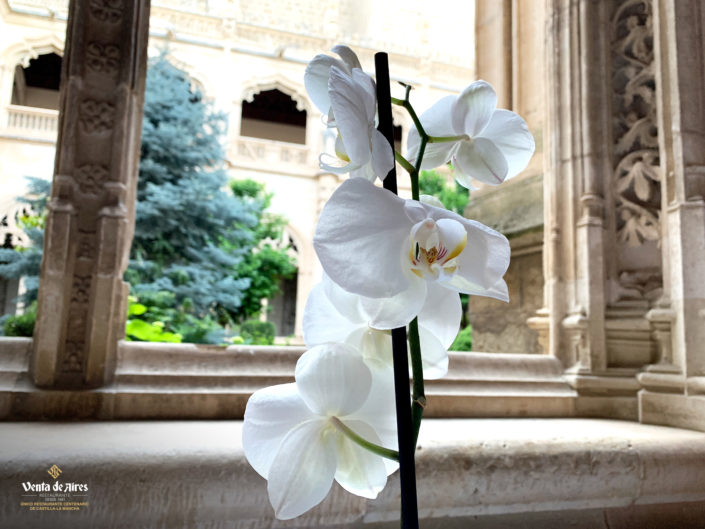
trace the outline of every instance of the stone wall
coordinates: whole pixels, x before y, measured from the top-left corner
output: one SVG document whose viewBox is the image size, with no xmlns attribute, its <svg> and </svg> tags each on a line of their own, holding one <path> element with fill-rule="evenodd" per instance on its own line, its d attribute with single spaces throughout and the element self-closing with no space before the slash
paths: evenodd
<svg viewBox="0 0 705 529">
<path fill-rule="evenodd" d="M 542 174 L 509 181 L 501 186 L 471 192 L 471 199 L 465 213 L 466 217 L 480 221 L 502 232 L 509 238 L 512 251 L 510 266 L 505 277 L 509 290 L 510 303 L 477 296 L 471 297 L 469 307 L 469 319 L 473 329 L 473 351 L 505 353 L 542 353 L 536 332 L 528 327 L 527 322 L 543 304 L 543 284 L 542 255 L 543 225 Z"/>
</svg>

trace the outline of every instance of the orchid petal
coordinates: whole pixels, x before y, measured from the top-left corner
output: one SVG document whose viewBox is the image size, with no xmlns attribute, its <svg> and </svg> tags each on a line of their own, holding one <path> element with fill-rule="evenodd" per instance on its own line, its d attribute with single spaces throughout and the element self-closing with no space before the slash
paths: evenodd
<svg viewBox="0 0 705 529">
<path fill-rule="evenodd" d="M 346 418 L 346 422 L 352 420 L 360 420 L 372 426 L 379 437 L 381 446 L 395 450 L 398 450 L 398 442 L 396 416 L 396 405 L 394 387 L 394 378 L 392 365 L 380 366 L 372 370 L 372 383 L 368 399 L 359 410 Z M 384 458 L 384 462 L 387 469 L 387 474 L 394 472 L 398 467 L 398 462 Z"/>
<path fill-rule="evenodd" d="M 386 484 L 387 478 L 386 468 L 382 457 L 373 453 L 358 445 L 346 437 L 339 435 L 337 439 L 337 449 L 338 461 L 335 479 L 343 488 L 354 494 L 374 500 Z M 364 439 L 375 444 L 381 444 L 380 439 L 373 428 L 365 422 L 345 419 L 344 424 Z"/>
<path fill-rule="evenodd" d="M 391 333 L 387 331 L 373 329 L 368 326 L 360 326 L 352 332 L 346 337 L 345 342 L 359 350 L 364 361 L 371 370 L 381 368 L 385 368 L 391 366 L 393 362 L 393 355 Z"/>
<path fill-rule="evenodd" d="M 463 278 L 485 289 L 490 290 L 502 279 L 509 265 L 511 251 L 508 240 L 500 233 L 476 221 L 464 219 L 468 236 L 468 242 L 465 250 L 456 259 L 458 270 L 456 277 Z"/>
<path fill-rule="evenodd" d="M 510 247 L 507 239 L 500 233 L 476 221 L 467 219 L 453 212 L 424 204 L 427 216 L 437 221 L 441 219 L 450 219 L 460 223 L 464 226 L 468 238 L 465 249 L 456 257 L 457 271 L 452 277 L 444 277 L 439 280 L 440 284 L 449 288 L 472 294 L 488 295 L 495 297 L 491 294 L 479 294 L 483 292 L 494 292 L 502 289 L 498 284 L 506 272 L 509 264 L 510 254 Z M 455 285 L 466 284 L 470 290 L 465 290 Z"/>
<path fill-rule="evenodd" d="M 409 287 L 409 282 L 401 272 L 401 265 L 411 225 L 404 209 L 405 201 L 386 190 L 376 187 L 369 181 L 359 178 L 352 178 L 345 181 L 333 194 L 321 212 L 314 239 L 314 246 L 323 268 L 332 280 L 347 291 L 369 297 L 390 297 L 401 292 Z"/>
<path fill-rule="evenodd" d="M 429 282 L 427 289 L 427 294 L 424 306 L 418 316 L 419 327 L 423 327 L 437 338 L 446 350 L 451 346 L 459 331 L 462 315 L 462 306 L 459 295 L 444 288 L 435 282 Z M 426 350 L 422 348 L 425 356 Z"/>
<path fill-rule="evenodd" d="M 339 158 L 323 152 L 319 157 L 319 164 L 320 168 L 333 174 L 341 174 L 348 173 L 356 167 L 354 164 L 345 162 Z M 329 163 L 325 160 L 329 160 Z"/>
<path fill-rule="evenodd" d="M 447 261 L 455 258 L 463 251 L 467 243 L 467 232 L 463 223 L 453 219 L 446 218 L 442 218 L 435 222 L 438 229 L 440 239 L 449 253 L 442 259 Z"/>
<path fill-rule="evenodd" d="M 426 133 L 431 136 L 450 136 L 455 135 L 452 125 L 452 106 L 456 96 L 445 96 L 422 114 L 419 119 Z M 443 142 L 439 143 L 427 143 L 424 153 L 421 169 L 432 169 L 442 165 L 449 161 L 457 142 Z M 412 128 L 409 132 L 407 139 L 407 151 L 406 158 L 415 165 L 420 143 L 420 138 L 416 128 Z"/>
<path fill-rule="evenodd" d="M 449 95 L 442 98 L 420 115 L 419 119 L 426 133 L 431 136 L 450 136 L 455 135 L 452 124 L 453 114 L 453 105 L 458 97 Z"/>
<path fill-rule="evenodd" d="M 433 195 L 429 195 L 421 194 L 419 198 L 419 201 L 425 204 L 427 204 L 441 209 L 445 209 L 445 207 L 439 199 Z"/>
<path fill-rule="evenodd" d="M 430 380 L 442 378 L 447 374 L 448 366 L 448 358 L 447 349 L 434 334 L 420 324 L 419 325 L 419 338 L 422 355 L 423 378 Z"/>
<path fill-rule="evenodd" d="M 454 291 L 471 295 L 477 295 L 494 298 L 505 302 L 509 301 L 508 289 L 506 284 L 502 278 L 495 284 L 490 287 L 486 288 L 476 284 L 457 274 L 451 278 L 444 279 L 437 281 L 440 285 Z"/>
<path fill-rule="evenodd" d="M 525 121 L 516 113 L 501 109 L 495 111 L 486 128 L 481 132 L 481 137 L 488 139 L 501 151 L 507 161 L 508 169 L 508 178 L 515 176 L 527 166 L 535 150 L 535 141 Z"/>
<path fill-rule="evenodd" d="M 484 81 L 476 81 L 463 90 L 452 104 L 451 111 L 453 129 L 456 134 L 466 134 L 473 138 L 482 132 L 489 122 L 492 115 L 496 108 L 497 98 L 495 91 L 490 84 Z"/>
<path fill-rule="evenodd" d="M 372 153 L 372 163 L 373 171 L 382 181 L 394 167 L 395 162 L 394 157 L 394 151 L 384 135 L 379 131 L 373 128 L 371 137 Z"/>
<path fill-rule="evenodd" d="M 339 55 L 344 63 L 350 71 L 355 68 L 361 69 L 361 65 L 357 56 L 353 50 L 347 46 L 343 45 L 336 45 L 330 50 Z"/>
<path fill-rule="evenodd" d="M 335 283 L 328 275 L 324 273 L 321 281 L 326 295 L 330 302 L 341 315 L 354 324 L 367 324 L 367 320 L 366 315 L 362 312 L 359 301 L 359 295 L 348 292 Z"/>
<path fill-rule="evenodd" d="M 489 140 L 485 138 L 478 137 L 473 140 L 461 142 L 455 155 L 454 162 L 458 170 L 468 176 L 490 185 L 497 185 L 503 182 L 508 173 L 508 167 L 506 159 L 500 150 Z"/>
<path fill-rule="evenodd" d="M 374 182 L 376 180 L 377 176 L 372 168 L 371 163 L 366 164 L 355 168 L 350 171 L 350 178 L 361 178 L 366 180 L 370 182 Z"/>
<path fill-rule="evenodd" d="M 369 124 L 365 111 L 365 104 L 359 87 L 354 80 L 337 67 L 332 67 L 330 71 L 329 94 L 336 123 L 345 146 L 346 151 L 351 161 L 356 165 L 364 165 L 370 160 L 371 154 L 370 142 L 368 134 Z"/>
<path fill-rule="evenodd" d="M 358 351 L 347 345 L 340 343 L 328 343 L 311 348 L 299 358 L 295 371 L 295 377 L 298 390 L 303 400 L 314 413 L 326 416 L 342 416 L 347 415 L 359 409 L 368 397 L 371 383 L 371 374 Z"/>
<path fill-rule="evenodd" d="M 368 123 L 373 123 L 376 115 L 376 85 L 373 79 L 359 68 L 352 69 L 352 75 L 353 81 L 357 84 L 360 89 L 360 96 L 364 104 L 365 113 Z"/>
<path fill-rule="evenodd" d="M 266 387 L 256 391 L 248 400 L 244 416 L 242 439 L 245 455 L 248 461 L 255 470 L 266 479 L 281 442 L 285 435 L 298 424 L 316 417 L 306 405 L 300 396 L 294 383 Z"/>
<path fill-rule="evenodd" d="M 267 490 L 277 518 L 284 520 L 297 517 L 318 504 L 325 498 L 329 491 L 335 475 L 337 461 L 335 437 L 324 431 L 326 424 L 326 420 L 322 418 L 300 424 L 290 431 L 284 438 L 271 466 L 269 473 Z"/>
<path fill-rule="evenodd" d="M 308 297 L 304 311 L 303 320 L 303 334 L 306 345 L 311 347 L 329 342 L 341 342 L 360 325 L 352 322 L 343 315 L 331 301 L 327 295 L 323 284 L 319 283 L 313 287 Z"/>
<path fill-rule="evenodd" d="M 390 329 L 405 326 L 419 313 L 426 297 L 426 281 L 412 274 L 406 274 L 409 281 L 409 288 L 393 296 L 386 298 L 376 298 L 360 297 L 360 303 L 367 316 L 369 326 L 376 329 Z"/>
<path fill-rule="evenodd" d="M 304 84 L 310 99 L 323 115 L 328 114 L 331 106 L 330 98 L 328 92 L 328 84 L 331 67 L 335 66 L 341 68 L 345 68 L 344 64 L 339 60 L 327 55 L 321 54 L 314 57 L 309 63 L 306 68 L 304 76 Z"/>
</svg>

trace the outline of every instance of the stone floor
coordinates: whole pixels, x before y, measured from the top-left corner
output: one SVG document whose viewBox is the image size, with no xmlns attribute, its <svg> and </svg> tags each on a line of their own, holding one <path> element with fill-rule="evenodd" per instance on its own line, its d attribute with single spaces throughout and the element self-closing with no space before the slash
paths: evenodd
<svg viewBox="0 0 705 529">
<path fill-rule="evenodd" d="M 13 422 L 0 424 L 0 526 L 4 529 L 47 528 L 150 528 L 228 528 L 247 529 L 297 527 L 374 528 L 398 528 L 399 489 L 396 473 L 377 499 L 371 502 L 349 494 L 336 486 L 321 505 L 294 522 L 275 522 L 266 497 L 265 482 L 244 461 L 241 442 L 241 421 L 128 421 L 67 423 Z M 667 528 L 705 528 L 705 433 L 618 421 L 583 419 L 430 419 L 424 422 L 417 460 L 421 528 L 521 528 L 570 529 Z M 31 512 L 22 507 L 23 481 L 55 483 L 46 471 L 55 464 L 63 471 L 57 481 L 88 484 L 87 507 L 78 512 Z"/>
</svg>

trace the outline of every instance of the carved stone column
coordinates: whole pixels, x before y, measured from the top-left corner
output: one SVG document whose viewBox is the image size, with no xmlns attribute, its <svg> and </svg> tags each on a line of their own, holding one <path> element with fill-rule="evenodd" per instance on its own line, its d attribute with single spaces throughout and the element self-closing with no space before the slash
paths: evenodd
<svg viewBox="0 0 705 529">
<path fill-rule="evenodd" d="M 579 413 L 637 418 L 636 393 L 639 387 L 635 377 L 641 368 L 655 360 L 657 343 L 646 315 L 663 293 L 660 243 L 660 174 L 656 119 L 652 13 L 651 0 L 550 0 L 547 34 L 547 174 L 545 178 L 546 225 L 544 235 L 547 310 L 540 312 L 538 320 L 548 315 L 548 351 L 563 361 L 569 379 L 580 395 Z"/>
<path fill-rule="evenodd" d="M 660 344 L 659 360 L 638 377 L 643 389 L 639 394 L 640 418 L 643 422 L 681 426 L 705 430 L 705 91 L 705 7 L 700 0 L 655 0 L 655 37 L 656 73 L 659 137 L 659 155 L 664 176 L 661 182 L 662 193 L 664 293 L 658 307 L 650 312 L 653 331 Z"/>
<path fill-rule="evenodd" d="M 33 381 L 40 386 L 62 388 L 86 388 L 99 386 L 109 382 L 113 374 L 117 342 L 123 337 L 128 288 L 121 278 L 126 267 L 134 226 L 135 198 L 146 68 L 149 8 L 149 0 L 71 0 L 62 73 L 59 131 L 53 183 L 46 230 L 32 362 Z"/>
</svg>

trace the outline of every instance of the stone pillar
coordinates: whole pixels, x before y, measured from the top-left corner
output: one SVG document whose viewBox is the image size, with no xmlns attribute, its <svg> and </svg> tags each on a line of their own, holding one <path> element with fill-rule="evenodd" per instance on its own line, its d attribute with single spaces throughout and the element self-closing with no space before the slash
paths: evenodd
<svg viewBox="0 0 705 529">
<path fill-rule="evenodd" d="M 512 0 L 476 0 L 475 9 L 476 67 L 478 79 L 482 79 L 492 84 L 498 95 L 497 108 L 512 109 Z"/>
<path fill-rule="evenodd" d="M 38 386 L 60 388 L 90 388 L 106 384 L 112 377 L 118 340 L 123 339 L 128 289 L 122 278 L 127 263 L 134 227 L 134 215 L 146 68 L 149 9 L 149 0 L 71 0 L 62 73 L 59 130 L 54 174 L 46 231 L 31 368 L 34 381 Z"/>
<path fill-rule="evenodd" d="M 547 102 L 545 204 L 545 293 L 546 309 L 540 311 L 538 319 L 548 319 L 547 339 L 549 352 L 562 360 L 569 379 L 581 395 L 582 413 L 637 417 L 635 376 L 641 368 L 655 360 L 657 345 L 646 313 L 657 305 L 663 291 L 660 239 L 660 181 L 653 50 L 653 12 L 651 0 L 597 1 L 549 0 L 547 36 Z"/>
<path fill-rule="evenodd" d="M 698 0 L 655 0 L 655 49 L 659 139 L 658 154 L 663 172 L 661 183 L 662 246 L 664 277 L 664 291 L 658 305 L 649 313 L 653 333 L 659 344 L 658 362 L 651 365 L 638 377 L 643 389 L 639 395 L 640 420 L 646 422 L 694 428 L 705 430 L 705 94 L 702 89 L 705 82 L 705 6 Z"/>
</svg>

